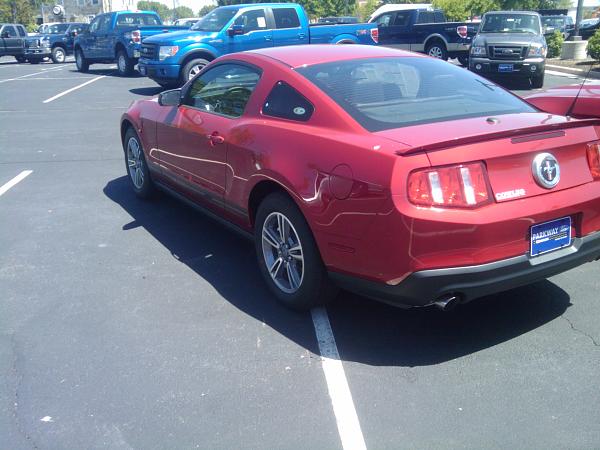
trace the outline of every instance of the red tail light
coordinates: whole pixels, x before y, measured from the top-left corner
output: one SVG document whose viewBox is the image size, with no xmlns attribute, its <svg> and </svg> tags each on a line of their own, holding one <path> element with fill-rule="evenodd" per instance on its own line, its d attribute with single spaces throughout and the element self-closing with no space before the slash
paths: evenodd
<svg viewBox="0 0 600 450">
<path fill-rule="evenodd" d="M 600 143 L 594 143 L 592 144 L 588 144 L 587 151 L 587 156 L 588 162 L 590 169 L 592 175 L 595 180 L 600 180 Z"/>
<path fill-rule="evenodd" d="M 132 42 L 137 43 L 141 43 L 141 33 L 139 30 L 135 30 L 131 32 L 131 38 Z"/>
<path fill-rule="evenodd" d="M 490 202 L 491 198 L 489 184 L 485 167 L 482 162 L 452 166 L 419 170 L 411 173 L 408 182 L 408 192 L 409 200 L 416 205 L 465 208 L 473 208 L 481 206 Z"/>
<path fill-rule="evenodd" d="M 370 30 L 371 34 L 371 36 L 372 40 L 376 43 L 378 43 L 379 39 L 379 33 L 378 28 L 374 28 Z"/>
<path fill-rule="evenodd" d="M 458 26 L 457 29 L 457 33 L 460 37 L 465 38 L 467 37 L 467 26 Z"/>
</svg>

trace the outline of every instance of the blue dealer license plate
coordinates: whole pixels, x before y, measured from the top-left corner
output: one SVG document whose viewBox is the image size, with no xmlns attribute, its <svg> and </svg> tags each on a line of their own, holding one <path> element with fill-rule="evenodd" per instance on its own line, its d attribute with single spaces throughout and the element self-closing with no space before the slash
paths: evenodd
<svg viewBox="0 0 600 450">
<path fill-rule="evenodd" d="M 499 64 L 498 67 L 498 71 L 501 72 L 512 72 L 514 67 L 513 64 Z"/>
<path fill-rule="evenodd" d="M 571 245 L 571 218 L 567 217 L 536 225 L 531 227 L 531 256 L 536 256 L 563 248 Z"/>
</svg>

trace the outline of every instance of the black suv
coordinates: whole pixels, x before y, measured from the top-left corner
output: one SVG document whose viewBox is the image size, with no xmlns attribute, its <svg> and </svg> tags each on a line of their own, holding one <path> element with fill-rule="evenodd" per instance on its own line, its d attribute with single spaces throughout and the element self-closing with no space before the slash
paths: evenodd
<svg viewBox="0 0 600 450">
<path fill-rule="evenodd" d="M 26 30 L 22 25 L 18 24 L 0 23 L 0 56 L 14 56 L 18 62 L 25 62 L 24 51 L 24 41 L 27 36 Z"/>
<path fill-rule="evenodd" d="M 508 11 L 504 12 L 489 12 L 484 15 L 478 32 L 473 41 L 470 52 L 469 65 L 469 70 L 491 78 L 509 77 L 529 78 L 532 88 L 541 88 L 544 82 L 545 62 L 547 46 L 542 30 L 540 15 L 534 12 L 522 11 Z"/>
</svg>

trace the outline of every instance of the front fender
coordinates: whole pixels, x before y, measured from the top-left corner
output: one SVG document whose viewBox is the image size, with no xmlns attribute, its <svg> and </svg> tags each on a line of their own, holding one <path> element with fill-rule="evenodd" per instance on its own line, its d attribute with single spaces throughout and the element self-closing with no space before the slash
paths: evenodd
<svg viewBox="0 0 600 450">
<path fill-rule="evenodd" d="M 180 55 L 178 54 L 177 64 L 181 64 L 191 55 L 195 53 L 202 54 L 210 55 L 211 59 L 215 59 L 220 56 L 221 56 L 222 52 L 214 46 L 203 43 L 195 43 L 189 45 L 182 50 Z"/>
</svg>

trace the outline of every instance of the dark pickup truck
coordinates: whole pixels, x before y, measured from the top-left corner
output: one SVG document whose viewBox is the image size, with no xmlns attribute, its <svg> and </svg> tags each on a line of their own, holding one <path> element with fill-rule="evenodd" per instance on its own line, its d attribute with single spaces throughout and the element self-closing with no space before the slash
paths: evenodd
<svg viewBox="0 0 600 450">
<path fill-rule="evenodd" d="M 158 34 L 179 30 L 187 30 L 184 26 L 164 26 L 157 13 L 150 11 L 119 11 L 99 15 L 75 38 L 74 49 L 77 69 L 82 72 L 86 72 L 92 63 L 112 63 L 116 61 L 119 75 L 128 76 L 132 74 L 140 56 L 141 43 L 146 38 Z"/>
<path fill-rule="evenodd" d="M 28 34 L 23 26 L 19 24 L 0 23 L 0 56 L 14 56 L 18 62 L 25 62 L 24 51 L 24 40 Z"/>
<path fill-rule="evenodd" d="M 377 23 L 379 31 L 379 44 L 384 46 L 425 53 L 431 56 L 445 60 L 449 58 L 458 58 L 462 65 L 467 65 L 472 38 L 476 35 L 479 23 L 447 22 L 443 11 L 427 9 L 404 9 L 395 11 L 386 11 L 372 18 L 370 22 Z"/>
<path fill-rule="evenodd" d="M 25 39 L 25 48 L 24 53 L 25 57 L 30 63 L 35 64 L 40 62 L 45 58 L 51 58 L 54 63 L 61 63 L 65 62 L 67 56 L 73 53 L 74 38 L 86 25 L 82 23 L 61 23 L 48 26 L 46 33 L 29 36 Z"/>
</svg>

